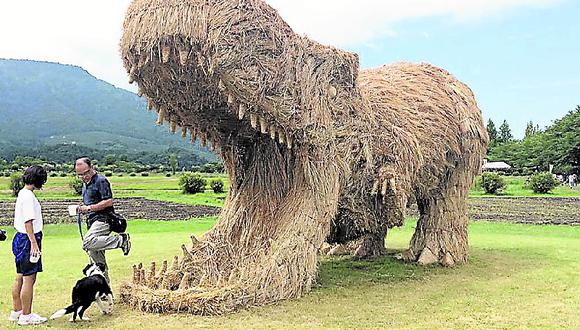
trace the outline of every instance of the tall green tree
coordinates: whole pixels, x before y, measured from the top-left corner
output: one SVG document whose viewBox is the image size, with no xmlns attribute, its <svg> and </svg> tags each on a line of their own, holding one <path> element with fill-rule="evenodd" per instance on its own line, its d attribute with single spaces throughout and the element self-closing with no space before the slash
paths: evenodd
<svg viewBox="0 0 580 330">
<path fill-rule="evenodd" d="M 500 125 L 499 129 L 499 133 L 497 141 L 501 144 L 510 142 L 513 140 L 513 136 L 511 132 L 511 130 L 508 123 L 507 124 L 507 120 L 504 120 L 502 124 Z"/>
<path fill-rule="evenodd" d="M 174 153 L 173 152 L 170 156 L 169 163 L 170 166 L 172 171 L 172 174 L 175 174 L 178 167 L 178 162 L 177 155 Z"/>
<path fill-rule="evenodd" d="M 526 126 L 524 137 L 524 139 L 526 139 L 540 132 L 540 129 L 538 124 L 534 125 L 532 121 L 529 121 Z"/>
<path fill-rule="evenodd" d="M 488 134 L 489 138 L 489 146 L 492 147 L 496 145 L 497 143 L 498 133 L 494 122 L 490 119 L 489 119 L 486 127 L 487 129 Z"/>
</svg>

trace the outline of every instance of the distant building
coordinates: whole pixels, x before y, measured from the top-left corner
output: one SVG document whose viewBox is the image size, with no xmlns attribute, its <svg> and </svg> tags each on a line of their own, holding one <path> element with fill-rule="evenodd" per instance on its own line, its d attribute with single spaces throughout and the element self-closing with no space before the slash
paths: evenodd
<svg viewBox="0 0 580 330">
<path fill-rule="evenodd" d="M 511 169 L 511 166 L 506 163 L 501 161 L 497 162 L 489 162 L 485 159 L 484 158 L 484 163 L 482 169 L 484 171 L 507 171 Z"/>
</svg>

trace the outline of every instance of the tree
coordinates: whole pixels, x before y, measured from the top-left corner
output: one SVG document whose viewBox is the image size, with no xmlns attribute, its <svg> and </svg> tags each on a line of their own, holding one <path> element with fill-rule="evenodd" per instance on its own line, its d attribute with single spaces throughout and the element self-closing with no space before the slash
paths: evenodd
<svg viewBox="0 0 580 330">
<path fill-rule="evenodd" d="M 171 168 L 173 176 L 175 174 L 178 167 L 178 163 L 177 156 L 175 153 L 173 153 L 170 155 L 169 164 Z"/>
<path fill-rule="evenodd" d="M 499 144 L 510 142 L 513 140 L 513 136 L 511 132 L 511 130 L 508 123 L 505 119 L 499 128 L 499 135 L 497 140 Z"/>
<path fill-rule="evenodd" d="M 534 125 L 532 121 L 529 121 L 527 124 L 525 131 L 524 139 L 526 139 L 538 133 L 539 133 L 540 130 L 538 125 Z"/>
<path fill-rule="evenodd" d="M 487 130 L 489 138 L 489 143 L 490 149 L 493 145 L 494 147 L 497 143 L 498 134 L 497 131 L 496 127 L 494 123 L 491 119 L 489 119 L 487 125 Z"/>
</svg>

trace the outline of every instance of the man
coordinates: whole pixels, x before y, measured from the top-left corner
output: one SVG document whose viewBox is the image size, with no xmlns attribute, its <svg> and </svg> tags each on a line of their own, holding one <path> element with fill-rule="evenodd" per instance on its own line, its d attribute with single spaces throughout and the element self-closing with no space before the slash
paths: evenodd
<svg viewBox="0 0 580 330">
<path fill-rule="evenodd" d="M 95 171 L 89 158 L 83 157 L 75 161 L 75 171 L 77 175 L 83 182 L 83 187 L 82 192 L 83 198 L 83 202 L 79 207 L 79 212 L 87 215 L 87 224 L 88 230 L 83 241 L 83 248 L 89 255 L 93 263 L 103 263 L 106 268 L 104 273 L 106 280 L 110 283 L 105 255 L 106 250 L 121 248 L 125 256 L 129 254 L 131 244 L 129 234 L 123 233 L 116 235 L 110 236 L 111 231 L 107 220 L 110 213 L 114 211 L 112 191 L 109 183 L 107 179 Z"/>
</svg>

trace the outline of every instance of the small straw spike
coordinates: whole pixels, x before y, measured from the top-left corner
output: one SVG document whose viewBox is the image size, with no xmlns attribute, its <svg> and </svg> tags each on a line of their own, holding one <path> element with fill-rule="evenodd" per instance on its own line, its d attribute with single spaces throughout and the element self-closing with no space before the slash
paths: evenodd
<svg viewBox="0 0 580 330">
<path fill-rule="evenodd" d="M 202 243 L 194 236 L 196 235 L 191 235 L 191 238 L 190 236 L 192 243 L 192 249 L 193 249 L 199 246 Z"/>
<path fill-rule="evenodd" d="M 250 114 L 250 119 L 251 127 L 255 129 L 257 126 L 257 115 L 253 113 Z"/>
<path fill-rule="evenodd" d="M 220 91 L 224 91 L 226 89 L 225 85 L 221 79 L 220 79 L 218 83 L 218 88 Z"/>
<path fill-rule="evenodd" d="M 181 138 L 186 138 L 187 136 L 187 132 L 188 130 L 186 126 L 182 126 L 181 129 Z"/>
<path fill-rule="evenodd" d="M 179 264 L 179 260 L 178 256 L 174 256 L 171 267 L 171 270 L 177 270 Z"/>
<path fill-rule="evenodd" d="M 148 281 L 150 284 L 153 280 L 156 274 L 156 264 L 155 262 L 151 262 L 150 270 L 149 271 Z"/>
<path fill-rule="evenodd" d="M 232 270 L 228 278 L 228 283 L 230 283 L 230 284 L 234 282 L 236 278 L 237 273 L 237 269 L 233 269 L 235 270 Z"/>
<path fill-rule="evenodd" d="M 227 98 L 227 102 L 230 106 L 234 104 L 235 100 L 235 96 L 234 98 L 233 94 L 228 94 Z"/>
<path fill-rule="evenodd" d="M 274 125 L 271 125 L 269 128 L 269 134 L 271 139 L 274 140 L 275 140 L 276 136 L 276 129 Z"/>
<path fill-rule="evenodd" d="M 293 144 L 293 140 L 292 136 L 288 134 L 286 137 L 286 143 L 287 149 L 292 149 Z"/>
<path fill-rule="evenodd" d="M 159 109 L 158 118 L 156 124 L 159 126 L 163 125 L 163 124 L 165 120 L 166 111 L 165 108 L 161 108 Z"/>
<path fill-rule="evenodd" d="M 148 98 L 147 103 L 148 111 L 151 111 L 154 107 L 153 100 L 150 98 Z"/>
<path fill-rule="evenodd" d="M 132 283 L 137 284 L 139 281 L 139 273 L 136 265 L 133 265 L 132 268 L 133 268 L 133 272 Z"/>
<path fill-rule="evenodd" d="M 201 135 L 200 139 L 201 141 L 201 145 L 202 147 L 206 147 L 207 145 L 207 137 L 205 133 L 201 133 L 200 135 Z"/>
<path fill-rule="evenodd" d="M 246 106 L 244 104 L 240 104 L 239 106 L 238 117 L 241 121 L 243 119 L 246 112 Z"/>
<path fill-rule="evenodd" d="M 224 283 L 224 278 L 222 273 L 220 273 L 218 277 L 217 284 L 217 286 L 222 286 L 226 283 Z"/>
<path fill-rule="evenodd" d="M 191 139 L 191 143 L 193 144 L 195 143 L 197 138 L 197 134 L 196 129 L 192 128 L 190 128 Z"/>
<path fill-rule="evenodd" d="M 166 260 L 164 260 L 162 264 L 161 270 L 160 271 L 160 275 L 164 275 L 167 271 L 168 267 L 168 261 Z"/>
<path fill-rule="evenodd" d="M 268 125 L 266 120 L 262 117 L 259 117 L 260 131 L 262 134 L 266 134 L 268 129 Z"/>
<path fill-rule="evenodd" d="M 169 46 L 165 45 L 166 46 L 163 46 L 161 50 L 162 60 L 163 63 L 167 63 L 168 62 L 170 57 L 171 49 Z"/>
<path fill-rule="evenodd" d="M 137 93 L 139 97 L 142 97 L 144 94 L 143 88 L 140 86 L 139 85 L 138 92 L 139 93 Z"/>
<path fill-rule="evenodd" d="M 284 132 L 281 130 L 279 130 L 278 133 L 278 142 L 281 144 L 285 144 L 286 141 Z"/>
<path fill-rule="evenodd" d="M 194 258 L 192 258 L 192 254 L 188 251 L 185 245 L 186 244 L 182 244 L 181 249 L 182 247 L 183 257 L 185 261 L 190 261 Z"/>
<path fill-rule="evenodd" d="M 328 89 L 328 93 L 331 98 L 333 98 L 337 96 L 337 89 L 333 86 L 331 85 Z"/>
<path fill-rule="evenodd" d="M 197 284 L 201 287 L 205 286 L 207 285 L 206 281 L 207 283 L 207 275 L 204 273 L 200 279 L 199 283 Z"/>
<path fill-rule="evenodd" d="M 189 284 L 191 276 L 192 275 L 188 272 L 186 272 L 184 273 L 179 285 L 179 290 L 184 290 L 188 288 L 189 288 Z"/>
<path fill-rule="evenodd" d="M 185 48 L 180 48 L 178 52 L 179 54 L 179 60 L 181 65 L 184 66 L 187 64 L 188 59 L 189 49 Z"/>
<path fill-rule="evenodd" d="M 175 134 L 177 129 L 177 125 L 175 121 L 171 121 L 170 124 L 170 130 L 172 134 Z"/>
<path fill-rule="evenodd" d="M 140 269 L 139 272 L 140 272 L 139 279 L 140 279 L 139 284 L 146 284 L 145 270 L 144 269 Z"/>
</svg>

